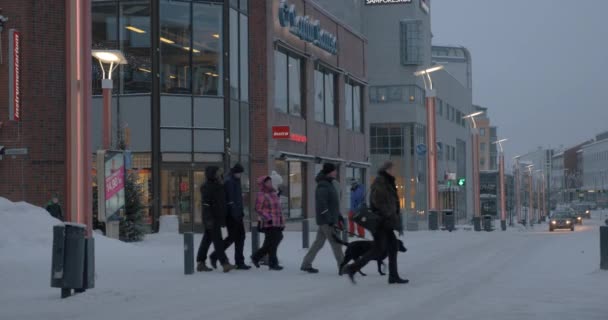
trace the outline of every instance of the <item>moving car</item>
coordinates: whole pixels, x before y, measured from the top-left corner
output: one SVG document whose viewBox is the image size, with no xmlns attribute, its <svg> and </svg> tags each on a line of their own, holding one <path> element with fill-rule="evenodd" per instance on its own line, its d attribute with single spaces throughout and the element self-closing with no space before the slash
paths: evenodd
<svg viewBox="0 0 608 320">
<path fill-rule="evenodd" d="M 584 218 L 589 219 L 591 218 L 591 210 L 589 205 L 585 204 L 576 204 L 572 205 L 572 207 L 573 211 L 574 209 L 575 214 L 579 215 Z"/>
<path fill-rule="evenodd" d="M 549 231 L 552 232 L 557 229 L 569 229 L 572 231 L 574 231 L 575 218 L 572 210 L 564 210 L 556 211 L 552 217 L 549 226 Z"/>
</svg>

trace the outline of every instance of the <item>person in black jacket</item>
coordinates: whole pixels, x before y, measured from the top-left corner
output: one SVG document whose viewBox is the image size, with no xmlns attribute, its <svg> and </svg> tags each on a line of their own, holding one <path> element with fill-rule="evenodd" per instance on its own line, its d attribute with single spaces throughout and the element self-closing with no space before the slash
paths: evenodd
<svg viewBox="0 0 608 320">
<path fill-rule="evenodd" d="M 398 231 L 401 235 L 403 233 L 402 224 L 400 216 L 400 204 L 393 171 L 394 167 L 393 163 L 389 161 L 384 163 L 371 187 L 370 201 L 371 210 L 381 216 L 383 221 L 379 227 L 373 233 L 374 243 L 373 247 L 358 260 L 352 264 L 345 267 L 345 272 L 354 283 L 354 275 L 370 261 L 384 252 L 388 251 L 389 265 L 389 284 L 404 284 L 410 281 L 399 277 L 397 265 L 398 241 L 395 235 L 394 231 Z"/>
<path fill-rule="evenodd" d="M 203 206 L 202 210 L 203 214 L 203 223 L 205 231 L 198 250 L 197 259 L 197 271 L 212 271 L 205 263 L 209 246 L 213 243 L 216 255 L 222 266 L 224 272 L 228 272 L 236 267 L 230 264 L 224 250 L 222 236 L 221 228 L 226 225 L 226 201 L 224 187 L 221 182 L 219 174 L 219 168 L 215 166 L 208 166 L 205 171 L 206 181 L 201 190 Z"/>
<path fill-rule="evenodd" d="M 61 205 L 59 204 L 59 200 L 57 196 L 53 196 L 51 200 L 47 205 L 46 208 L 47 212 L 49 212 L 51 216 L 62 221 L 64 220 L 64 217 L 63 217 Z"/>
<path fill-rule="evenodd" d="M 335 228 L 342 219 L 340 212 L 339 193 L 333 183 L 337 175 L 337 170 L 336 166 L 330 163 L 325 163 L 322 170 L 316 178 L 317 184 L 315 195 L 316 222 L 319 227 L 314 243 L 312 244 L 301 265 L 301 270 L 310 273 L 318 273 L 318 269 L 314 268 L 312 264 L 318 252 L 324 245 L 326 240 L 329 241 L 332 250 L 338 266 L 338 273 L 341 264 L 344 258 L 344 254 L 342 250 L 342 245 L 335 240 Z"/>
<path fill-rule="evenodd" d="M 244 245 L 246 236 L 244 222 L 244 218 L 243 201 L 241 183 L 241 176 L 245 169 L 238 163 L 231 168 L 229 176 L 225 180 L 224 185 L 226 197 L 227 211 L 226 224 L 228 231 L 228 237 L 223 240 L 224 249 L 229 248 L 234 242 L 235 248 L 234 254 L 236 269 L 243 270 L 248 270 L 252 268 L 245 264 L 244 252 Z M 210 256 L 211 266 L 216 269 L 216 263 L 218 259 L 217 255 L 214 251 Z"/>
</svg>

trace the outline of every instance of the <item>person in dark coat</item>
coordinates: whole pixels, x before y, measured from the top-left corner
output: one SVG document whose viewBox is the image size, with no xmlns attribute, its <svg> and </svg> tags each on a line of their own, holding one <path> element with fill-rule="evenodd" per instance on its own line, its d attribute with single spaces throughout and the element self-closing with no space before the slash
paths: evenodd
<svg viewBox="0 0 608 320">
<path fill-rule="evenodd" d="M 410 282 L 406 279 L 401 279 L 398 273 L 397 263 L 398 241 L 395 235 L 394 231 L 403 232 L 400 216 L 400 204 L 393 171 L 394 167 L 393 162 L 387 161 L 380 169 L 377 177 L 371 186 L 370 203 L 371 210 L 381 216 L 383 221 L 374 233 L 373 231 L 374 244 L 371 249 L 355 262 L 345 267 L 345 272 L 354 283 L 354 277 L 355 273 L 362 269 L 367 263 L 384 252 L 388 252 L 389 264 L 389 284 L 404 284 Z"/>
<path fill-rule="evenodd" d="M 341 220 L 339 205 L 339 193 L 333 183 L 337 175 L 337 170 L 336 166 L 330 163 L 325 163 L 322 170 L 316 178 L 317 184 L 315 195 L 316 222 L 318 226 L 317 236 L 303 260 L 300 270 L 310 273 L 318 273 L 317 269 L 313 268 L 312 264 L 317 254 L 324 245 L 327 239 L 330 244 L 340 272 L 339 267 L 344 257 L 341 244 L 336 241 L 335 228 Z"/>
<path fill-rule="evenodd" d="M 238 162 L 230 171 L 229 175 L 226 179 L 224 183 L 226 198 L 227 211 L 226 224 L 228 231 L 228 237 L 224 239 L 223 244 L 225 250 L 229 248 L 234 242 L 235 248 L 235 264 L 238 270 L 249 270 L 251 267 L 245 264 L 245 260 L 243 252 L 246 234 L 243 218 L 244 220 L 243 200 L 241 182 L 241 176 L 245 169 Z M 215 252 L 210 255 L 211 265 L 216 269 L 217 256 Z"/>
<path fill-rule="evenodd" d="M 208 166 L 205 171 L 206 181 L 201 190 L 203 206 L 202 210 L 203 216 L 204 235 L 199 246 L 197 257 L 197 271 L 211 271 L 212 269 L 208 268 L 205 261 L 209 247 L 213 243 L 217 258 L 221 263 L 224 272 L 228 272 L 236 267 L 230 264 L 224 250 L 222 236 L 221 228 L 226 225 L 226 198 L 224 189 L 219 172 L 219 168 L 215 166 Z"/>
<path fill-rule="evenodd" d="M 59 220 L 64 221 L 61 205 L 59 204 L 59 200 L 57 196 L 53 196 L 51 200 L 47 205 L 46 208 L 50 215 Z"/>
</svg>

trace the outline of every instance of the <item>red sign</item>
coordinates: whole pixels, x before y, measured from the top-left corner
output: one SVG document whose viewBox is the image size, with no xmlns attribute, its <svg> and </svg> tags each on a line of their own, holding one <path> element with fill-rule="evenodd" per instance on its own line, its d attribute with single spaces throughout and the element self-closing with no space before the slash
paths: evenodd
<svg viewBox="0 0 608 320">
<path fill-rule="evenodd" d="M 290 139 L 290 127 L 288 126 L 273 126 L 272 129 L 272 138 L 275 139 Z"/>
<path fill-rule="evenodd" d="M 288 138 L 292 141 L 302 143 L 307 143 L 307 137 L 303 135 L 294 134 L 290 134 L 290 138 Z"/>
<path fill-rule="evenodd" d="M 9 120 L 18 121 L 20 120 L 21 103 L 20 96 L 20 33 L 12 28 L 9 32 L 9 104 Z"/>
</svg>

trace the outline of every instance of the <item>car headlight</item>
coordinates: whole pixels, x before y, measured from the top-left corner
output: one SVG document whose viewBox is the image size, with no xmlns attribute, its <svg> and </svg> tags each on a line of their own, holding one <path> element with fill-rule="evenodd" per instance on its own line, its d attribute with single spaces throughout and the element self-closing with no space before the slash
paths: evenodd
<svg viewBox="0 0 608 320">
<path fill-rule="evenodd" d="M 568 221 L 565 222 L 568 224 L 570 224 L 572 222 L 568 220 Z"/>
<path fill-rule="evenodd" d="M 554 224 L 558 223 L 555 221 L 550 222 L 553 224 Z"/>
<path fill-rule="evenodd" d="M 581 220 L 582 218 L 581 217 L 577 217 L 577 220 Z"/>
<path fill-rule="evenodd" d="M 591 212 L 588 210 L 586 210 L 586 213 L 589 214 Z"/>
</svg>

